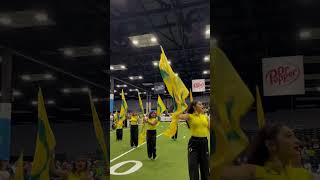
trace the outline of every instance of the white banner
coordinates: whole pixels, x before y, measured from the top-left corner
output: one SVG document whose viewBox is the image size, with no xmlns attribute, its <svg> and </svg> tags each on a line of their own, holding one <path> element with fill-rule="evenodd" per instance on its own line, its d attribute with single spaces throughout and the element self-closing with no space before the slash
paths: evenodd
<svg viewBox="0 0 320 180">
<path fill-rule="evenodd" d="M 205 92 L 205 79 L 195 79 L 197 80 L 192 80 L 192 92 Z"/>
<path fill-rule="evenodd" d="M 303 61 L 303 56 L 289 56 L 287 57 L 280 57 L 266 58 L 262 59 L 263 79 L 264 96 L 292 95 L 305 94 L 304 72 Z"/>
</svg>

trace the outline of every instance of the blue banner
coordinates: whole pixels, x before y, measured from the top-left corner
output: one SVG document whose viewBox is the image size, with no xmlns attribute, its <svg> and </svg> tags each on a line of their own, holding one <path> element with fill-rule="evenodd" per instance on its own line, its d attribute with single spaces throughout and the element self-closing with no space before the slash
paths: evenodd
<svg viewBox="0 0 320 180">
<path fill-rule="evenodd" d="M 11 134 L 10 127 L 10 119 L 6 118 L 0 118 L 0 160 L 9 160 L 10 158 L 10 138 Z"/>
<path fill-rule="evenodd" d="M 110 94 L 110 112 L 113 113 L 114 99 L 114 94 Z"/>
</svg>

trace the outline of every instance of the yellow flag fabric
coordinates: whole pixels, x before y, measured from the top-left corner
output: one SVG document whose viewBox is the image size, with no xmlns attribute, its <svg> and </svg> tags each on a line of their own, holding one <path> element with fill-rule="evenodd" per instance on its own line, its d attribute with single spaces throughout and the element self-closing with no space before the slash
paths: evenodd
<svg viewBox="0 0 320 180">
<path fill-rule="evenodd" d="M 144 110 L 143 103 L 140 96 L 140 93 L 138 92 L 139 103 L 141 110 L 141 111 L 144 115 Z"/>
<path fill-rule="evenodd" d="M 164 135 L 171 138 L 176 133 L 177 129 L 178 119 L 178 115 L 184 112 L 187 108 L 187 104 L 186 104 L 185 100 L 189 95 L 189 91 L 186 87 L 182 81 L 174 72 L 170 66 L 164 51 L 162 47 L 161 46 L 161 51 L 162 51 L 159 64 L 159 67 L 161 75 L 169 93 L 174 99 L 177 106 L 177 107 L 176 111 L 172 114 L 172 120 L 170 124 L 168 129 L 164 132 Z"/>
<path fill-rule="evenodd" d="M 262 103 L 260 94 L 258 86 L 256 86 L 256 102 L 257 112 L 257 116 L 259 128 L 263 128 L 265 124 L 265 117 Z"/>
<path fill-rule="evenodd" d="M 122 89 L 122 100 L 120 114 L 119 120 L 122 121 L 124 121 L 126 118 L 126 116 L 128 108 L 126 100 L 125 99 L 124 92 Z"/>
<path fill-rule="evenodd" d="M 157 108 L 157 116 L 160 116 L 166 109 L 166 107 L 162 100 L 160 96 L 158 94 Z"/>
<path fill-rule="evenodd" d="M 140 130 L 138 138 L 138 145 L 140 145 L 145 142 L 146 136 L 146 131 L 147 129 L 145 124 L 143 121 L 142 128 Z M 140 95 L 139 91 L 138 93 L 139 101 L 140 106 L 143 116 L 139 116 L 142 118 L 144 118 L 144 109 L 142 101 Z"/>
<path fill-rule="evenodd" d="M 217 112 L 217 117 L 213 120 L 210 137 L 211 153 L 211 160 L 210 165 L 213 172 L 214 179 L 219 179 L 219 174 L 222 167 L 230 162 L 245 149 L 248 144 L 248 140 L 240 127 L 240 118 L 247 113 L 254 101 L 254 97 L 253 96 L 236 71 L 224 53 L 219 48 L 215 47 L 211 52 L 212 59 L 215 60 L 211 64 L 211 81 L 213 85 L 212 99 L 214 112 Z"/>
<path fill-rule="evenodd" d="M 41 89 L 39 87 L 38 98 L 38 129 L 37 136 L 36 145 L 33 163 L 32 164 L 31 176 L 31 180 L 50 179 L 49 176 L 49 166 L 51 158 L 50 155 L 52 151 L 53 153 L 54 147 L 55 149 L 56 142 L 55 138 L 50 126 L 47 115 L 44 101 Z"/>
<path fill-rule="evenodd" d="M 193 102 L 193 98 L 192 91 L 190 88 L 190 103 Z"/>
<path fill-rule="evenodd" d="M 91 93 L 89 91 L 89 95 L 91 110 L 92 112 L 93 124 L 95 131 L 96 137 L 98 141 L 100 147 L 103 154 L 103 157 L 106 162 L 108 161 L 108 155 L 107 148 L 105 140 L 105 136 L 103 130 L 99 117 L 92 99 Z"/>
<path fill-rule="evenodd" d="M 20 155 L 20 156 L 16 163 L 16 167 L 15 174 L 13 180 L 24 180 L 24 174 L 23 159 L 23 151 Z"/>
</svg>

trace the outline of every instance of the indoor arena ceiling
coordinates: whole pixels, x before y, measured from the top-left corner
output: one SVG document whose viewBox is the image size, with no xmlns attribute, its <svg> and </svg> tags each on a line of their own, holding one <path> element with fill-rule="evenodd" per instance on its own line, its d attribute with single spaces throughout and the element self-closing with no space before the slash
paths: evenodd
<svg viewBox="0 0 320 180">
<path fill-rule="evenodd" d="M 108 59 L 107 46 L 108 38 L 107 34 L 108 30 L 108 18 L 107 13 L 109 9 L 106 1 L 84 0 L 44 0 L 46 1 L 34 0 L 22 1 L 16 0 L 7 0 L 1 1 L 0 12 L 0 47 L 8 50 L 12 53 L 13 65 L 13 106 L 12 119 L 13 123 L 28 123 L 37 121 L 37 108 L 36 104 L 38 87 L 42 88 L 46 103 L 49 120 L 53 122 L 60 122 L 85 121 L 92 120 L 87 93 L 88 88 L 91 90 L 99 112 L 101 119 L 106 119 L 108 110 L 106 101 L 109 93 L 109 87 L 106 82 L 107 76 L 105 73 L 106 66 Z"/>
</svg>

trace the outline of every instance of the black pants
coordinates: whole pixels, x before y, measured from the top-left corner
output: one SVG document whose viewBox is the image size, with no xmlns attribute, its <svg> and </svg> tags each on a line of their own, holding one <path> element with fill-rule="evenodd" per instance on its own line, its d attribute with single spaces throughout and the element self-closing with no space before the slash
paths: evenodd
<svg viewBox="0 0 320 180">
<path fill-rule="evenodd" d="M 172 135 L 172 139 L 175 139 L 173 140 L 177 139 L 178 132 L 178 128 L 177 130 L 176 133 L 173 137 Z"/>
<path fill-rule="evenodd" d="M 136 146 L 138 146 L 138 125 L 131 125 L 130 130 L 131 137 L 130 141 L 131 147 Z"/>
<path fill-rule="evenodd" d="M 147 130 L 147 147 L 148 157 L 151 158 L 156 158 L 156 137 L 157 133 L 156 130 Z"/>
<path fill-rule="evenodd" d="M 116 140 L 122 140 L 123 136 L 123 129 L 117 129 L 116 132 Z"/>
<path fill-rule="evenodd" d="M 200 166 L 201 180 L 208 180 L 209 176 L 209 158 L 208 141 L 206 137 L 191 137 L 188 144 L 188 158 L 189 174 L 190 180 L 199 180 L 199 168 Z"/>
</svg>

